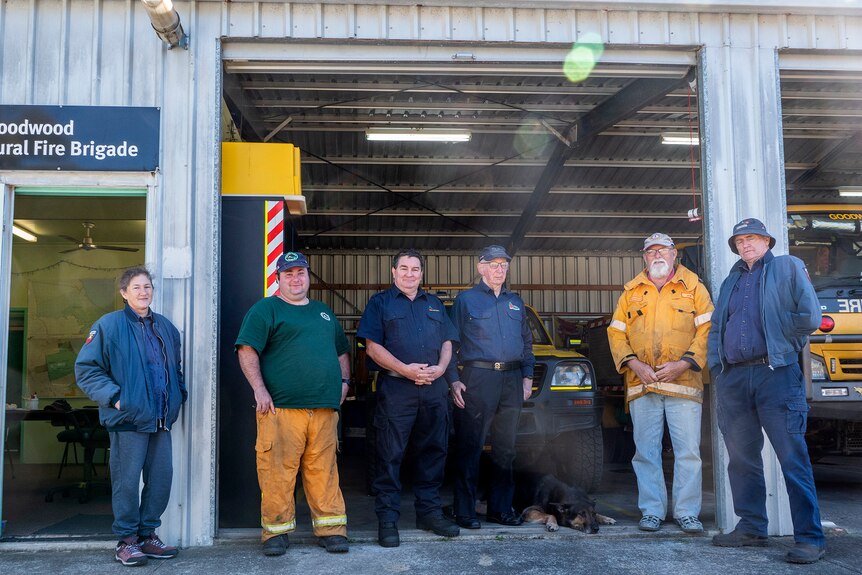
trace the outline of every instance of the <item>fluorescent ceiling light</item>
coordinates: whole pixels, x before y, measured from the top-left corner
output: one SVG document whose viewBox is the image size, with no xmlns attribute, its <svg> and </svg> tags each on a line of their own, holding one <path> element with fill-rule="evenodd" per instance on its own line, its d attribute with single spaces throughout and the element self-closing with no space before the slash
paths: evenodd
<svg viewBox="0 0 862 575">
<path fill-rule="evenodd" d="M 447 142 L 453 143 L 470 141 L 472 133 L 468 130 L 457 130 L 425 128 L 421 129 L 411 128 L 370 128 L 366 130 L 366 139 L 369 141 L 414 141 Z"/>
<path fill-rule="evenodd" d="M 844 197 L 862 197 L 862 186 L 843 186 L 838 188 L 839 196 Z"/>
<path fill-rule="evenodd" d="M 662 144 L 671 145 L 699 145 L 699 136 L 696 132 L 691 134 L 683 132 L 661 132 L 661 140 Z"/>
<path fill-rule="evenodd" d="M 36 235 L 26 229 L 22 228 L 15 224 L 13 224 L 13 228 L 12 230 L 13 234 L 29 242 L 37 242 L 38 239 Z"/>
</svg>

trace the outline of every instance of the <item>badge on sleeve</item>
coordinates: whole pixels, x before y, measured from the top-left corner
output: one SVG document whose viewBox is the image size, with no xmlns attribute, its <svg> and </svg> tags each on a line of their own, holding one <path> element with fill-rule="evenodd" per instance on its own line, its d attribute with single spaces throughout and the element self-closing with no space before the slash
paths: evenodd
<svg viewBox="0 0 862 575">
<path fill-rule="evenodd" d="M 90 331 L 87 338 L 85 342 L 85 345 L 90 343 L 93 339 L 97 333 L 97 331 L 95 330 L 91 330 L 93 331 Z"/>
<path fill-rule="evenodd" d="M 516 305 L 511 302 L 509 302 L 508 306 L 510 310 L 519 311 L 520 311 L 520 307 Z"/>
</svg>

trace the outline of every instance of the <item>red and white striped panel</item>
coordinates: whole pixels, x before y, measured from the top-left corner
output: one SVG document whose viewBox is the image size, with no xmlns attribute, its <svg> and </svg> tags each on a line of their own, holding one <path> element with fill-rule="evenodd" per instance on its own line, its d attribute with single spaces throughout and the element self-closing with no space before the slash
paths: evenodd
<svg viewBox="0 0 862 575">
<path fill-rule="evenodd" d="M 265 231 L 265 293 L 265 297 L 275 295 L 278 288 L 277 282 L 276 265 L 277 260 L 284 251 L 284 241 L 283 237 L 284 225 L 284 201 L 265 201 L 265 216 L 266 220 Z"/>
</svg>

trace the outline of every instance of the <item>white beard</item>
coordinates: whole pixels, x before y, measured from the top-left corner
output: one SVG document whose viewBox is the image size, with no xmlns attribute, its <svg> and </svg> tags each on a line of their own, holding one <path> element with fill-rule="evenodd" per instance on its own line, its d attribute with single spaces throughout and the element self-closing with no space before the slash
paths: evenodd
<svg viewBox="0 0 862 575">
<path fill-rule="evenodd" d="M 651 278 L 660 279 L 666 278 L 669 275 L 671 268 L 664 259 L 656 259 L 650 264 L 649 271 L 649 275 Z"/>
</svg>

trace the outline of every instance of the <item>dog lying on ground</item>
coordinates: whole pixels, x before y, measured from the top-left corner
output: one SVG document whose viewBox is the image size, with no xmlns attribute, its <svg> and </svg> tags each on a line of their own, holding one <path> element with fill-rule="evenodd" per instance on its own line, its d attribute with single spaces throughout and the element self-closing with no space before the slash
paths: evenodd
<svg viewBox="0 0 862 575">
<path fill-rule="evenodd" d="M 615 519 L 595 513 L 595 500 L 591 499 L 584 490 L 577 486 L 568 485 L 551 475 L 540 476 L 532 474 L 525 474 L 518 477 L 516 481 L 520 492 L 524 487 L 532 491 L 531 504 L 524 509 L 521 515 L 524 522 L 543 523 L 548 531 L 556 531 L 563 526 L 593 534 L 599 532 L 599 525 L 612 525 L 616 523 Z"/>
</svg>

